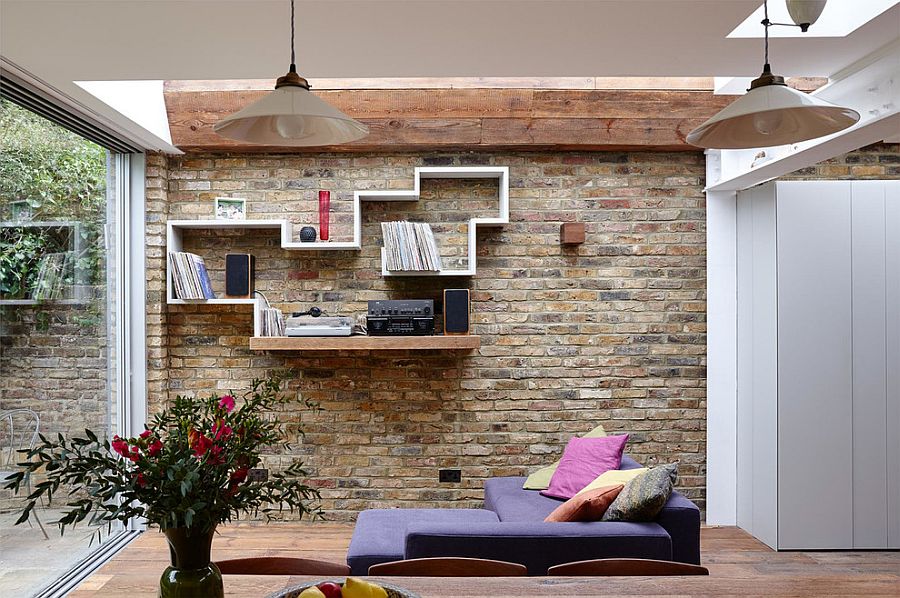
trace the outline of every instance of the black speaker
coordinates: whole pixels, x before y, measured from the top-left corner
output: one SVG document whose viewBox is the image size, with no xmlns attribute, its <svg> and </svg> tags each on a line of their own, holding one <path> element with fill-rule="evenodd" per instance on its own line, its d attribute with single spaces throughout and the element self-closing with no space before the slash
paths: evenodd
<svg viewBox="0 0 900 598">
<path fill-rule="evenodd" d="M 444 334 L 449 335 L 459 335 L 469 334 L 470 322 L 470 298 L 468 289 L 444 289 Z"/>
<path fill-rule="evenodd" d="M 251 298 L 254 292 L 255 266 L 255 257 L 249 254 L 226 254 L 225 265 L 225 276 L 226 280 L 225 291 L 226 297 L 239 298 Z"/>
</svg>

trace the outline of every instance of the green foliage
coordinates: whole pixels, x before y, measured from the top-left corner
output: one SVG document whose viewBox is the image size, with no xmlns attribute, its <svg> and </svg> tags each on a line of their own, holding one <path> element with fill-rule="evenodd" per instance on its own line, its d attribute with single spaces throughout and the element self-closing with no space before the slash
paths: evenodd
<svg viewBox="0 0 900 598">
<path fill-rule="evenodd" d="M 25 109 L 5 100 L 0 100 L 0 219 L 11 219 L 11 203 L 25 201 L 30 205 L 31 219 L 35 221 L 81 221 L 82 252 L 74 257 L 76 267 L 86 274 L 86 284 L 103 284 L 102 267 L 105 252 L 103 231 L 106 220 L 107 199 L 106 194 L 107 150 Z M 46 253 L 60 250 L 49 237 L 52 233 L 29 228 L 25 226 L 5 229 L 0 242 L 0 298 L 26 298 L 34 283 L 41 257 Z"/>
<path fill-rule="evenodd" d="M 4 229 L 0 235 L 0 296 L 15 299 L 28 297 L 36 280 L 42 256 L 48 243 L 46 229 Z"/>
<path fill-rule="evenodd" d="M 70 500 L 58 523 L 61 529 L 88 519 L 94 525 L 140 517 L 163 529 L 184 527 L 207 532 L 240 513 L 253 514 L 263 513 L 269 520 L 284 509 L 319 516 L 319 509 L 310 507 L 308 501 L 319 498 L 318 491 L 302 482 L 306 474 L 298 461 L 264 481 L 250 480 L 248 472 L 260 463 L 260 454 L 279 445 L 286 449 L 284 424 L 279 422 L 275 411 L 292 402 L 281 390 L 283 379 L 276 377 L 253 380 L 251 389 L 236 402 L 232 396 L 203 398 L 177 397 L 171 407 L 159 414 L 138 438 L 100 440 L 94 432 L 86 429 L 84 437 L 48 439 L 44 437 L 34 449 L 21 451 L 28 459 L 19 464 L 20 470 L 8 477 L 7 489 L 20 490 L 27 472 L 45 471 L 45 480 L 36 484 L 17 523 L 27 522 L 38 499 L 46 498 L 48 506 L 61 486 L 66 489 Z M 313 407 L 307 400 L 301 402 L 306 408 Z"/>
<path fill-rule="evenodd" d="M 0 197 L 5 201 L 25 200 L 29 203 L 37 219 L 91 219 L 103 214 L 106 202 L 106 150 L 51 122 L 6 100 L 0 102 Z"/>
</svg>

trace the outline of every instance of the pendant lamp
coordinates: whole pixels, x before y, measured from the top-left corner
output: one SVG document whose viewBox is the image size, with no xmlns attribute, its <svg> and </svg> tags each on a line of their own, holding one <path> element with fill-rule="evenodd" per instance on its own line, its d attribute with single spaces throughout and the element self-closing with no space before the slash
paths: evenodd
<svg viewBox="0 0 900 598">
<path fill-rule="evenodd" d="M 291 62 L 288 73 L 277 80 L 274 91 L 243 109 L 219 121 L 212 129 L 221 136 L 243 142 L 276 146 L 322 146 L 342 144 L 364 138 L 369 132 L 368 128 L 310 92 L 309 82 L 297 74 L 295 63 L 294 36 L 294 0 L 291 0 Z"/>
<path fill-rule="evenodd" d="M 816 22 L 824 9 L 827 0 L 786 0 L 786 4 L 789 15 L 796 25 L 804 32 L 808 31 L 809 26 Z"/>
<path fill-rule="evenodd" d="M 761 76 L 753 81 L 747 93 L 688 134 L 687 142 L 698 147 L 721 149 L 742 149 L 774 146 L 794 143 L 835 133 L 853 125 L 859 120 L 860 116 L 855 110 L 835 105 L 811 95 L 787 87 L 783 77 L 772 74 L 768 59 L 768 27 L 774 24 L 768 20 L 767 1 L 765 5 L 765 19 L 761 22 L 765 27 L 765 64 Z"/>
</svg>

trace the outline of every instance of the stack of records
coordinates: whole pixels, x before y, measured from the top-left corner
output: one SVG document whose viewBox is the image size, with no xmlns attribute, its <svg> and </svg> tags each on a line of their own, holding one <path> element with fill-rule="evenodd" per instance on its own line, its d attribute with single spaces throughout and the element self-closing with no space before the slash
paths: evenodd
<svg viewBox="0 0 900 598">
<path fill-rule="evenodd" d="M 32 290 L 31 296 L 32 300 L 54 300 L 63 299 L 68 288 L 67 280 L 72 263 L 70 252 L 48 253 L 42 257 L 37 278 Z"/>
<path fill-rule="evenodd" d="M 260 336 L 267 337 L 278 337 L 285 336 L 285 321 L 281 309 L 268 307 L 260 309 Z"/>
<path fill-rule="evenodd" d="M 170 271 L 172 275 L 172 282 L 177 299 L 215 299 L 209 276 L 202 258 L 194 254 L 185 252 L 169 252 Z"/>
<path fill-rule="evenodd" d="M 402 221 L 382 223 L 385 252 L 385 268 L 389 271 L 403 271 L 407 272 L 430 271 L 435 272 L 441 270 L 441 261 L 440 256 L 433 232 L 427 223 L 416 223 Z"/>
</svg>

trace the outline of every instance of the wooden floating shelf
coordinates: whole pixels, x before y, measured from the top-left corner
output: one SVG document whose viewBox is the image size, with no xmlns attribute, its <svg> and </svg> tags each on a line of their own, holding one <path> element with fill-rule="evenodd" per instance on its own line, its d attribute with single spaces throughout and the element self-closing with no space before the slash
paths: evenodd
<svg viewBox="0 0 900 598">
<path fill-rule="evenodd" d="M 481 346 L 480 335 L 454 335 L 452 336 L 361 336 L 339 337 L 250 337 L 250 349 L 264 351 L 324 351 L 342 350 L 357 351 L 380 350 L 474 350 Z"/>
</svg>

